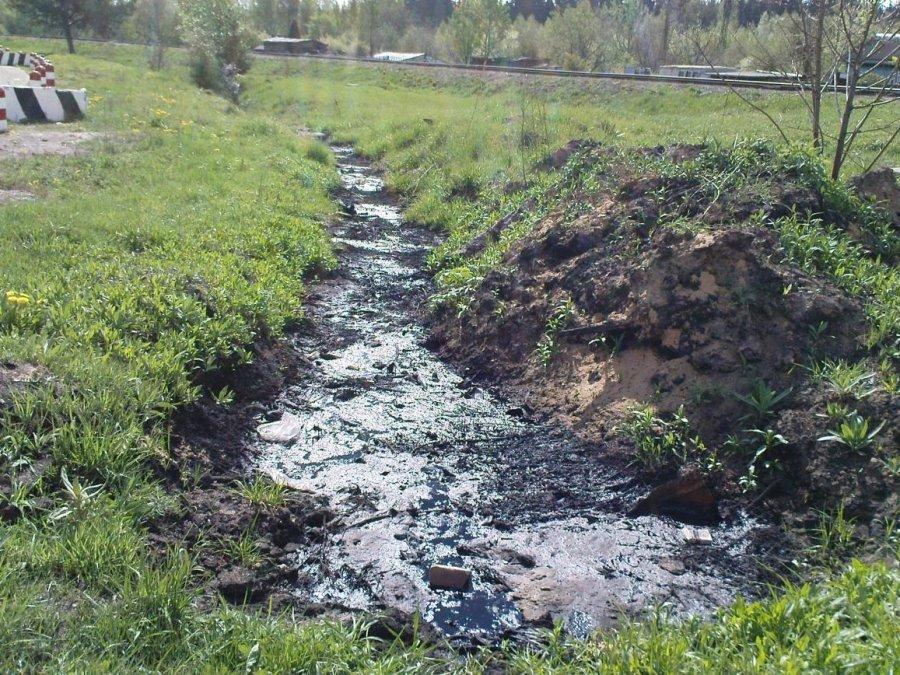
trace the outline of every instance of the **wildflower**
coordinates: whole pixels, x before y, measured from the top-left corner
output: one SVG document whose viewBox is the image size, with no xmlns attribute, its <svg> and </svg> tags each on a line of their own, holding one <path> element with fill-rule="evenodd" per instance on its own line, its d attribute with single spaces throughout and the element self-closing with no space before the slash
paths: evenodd
<svg viewBox="0 0 900 675">
<path fill-rule="evenodd" d="M 5 298 L 7 303 L 13 306 L 25 306 L 31 303 L 32 299 L 28 294 L 20 293 L 13 291 L 6 291 Z"/>
</svg>

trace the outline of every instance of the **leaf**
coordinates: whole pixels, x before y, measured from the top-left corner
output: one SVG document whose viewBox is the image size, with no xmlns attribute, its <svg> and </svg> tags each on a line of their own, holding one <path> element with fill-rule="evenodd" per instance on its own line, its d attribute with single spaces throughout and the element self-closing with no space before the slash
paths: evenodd
<svg viewBox="0 0 900 675">
<path fill-rule="evenodd" d="M 253 672 L 254 672 L 258 665 L 260 658 L 260 643 L 256 642 L 250 649 L 248 653 L 245 665 L 245 673 L 248 675 Z"/>
</svg>

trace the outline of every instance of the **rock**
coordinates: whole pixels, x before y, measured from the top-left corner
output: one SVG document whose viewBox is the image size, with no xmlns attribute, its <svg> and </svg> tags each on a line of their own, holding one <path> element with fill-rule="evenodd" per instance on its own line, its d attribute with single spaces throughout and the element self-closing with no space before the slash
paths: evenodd
<svg viewBox="0 0 900 675">
<path fill-rule="evenodd" d="M 679 560 L 671 558 L 666 558 L 660 561 L 659 566 L 662 569 L 674 575 L 680 575 L 686 572 L 686 568 L 683 562 Z M 684 529 L 690 529 L 689 527 Z"/>
<path fill-rule="evenodd" d="M 718 520 L 716 499 L 706 479 L 698 469 L 692 469 L 682 475 L 655 488 L 646 496 L 639 500 L 629 511 L 629 516 L 653 515 L 667 515 L 688 522 L 714 522 Z"/>
<path fill-rule="evenodd" d="M 8 407 L 13 393 L 23 390 L 30 385 L 50 380 L 49 371 L 37 364 L 4 362 L 0 362 L 0 409 Z"/>
<path fill-rule="evenodd" d="M 271 443 L 289 444 L 299 438 L 302 431 L 302 422 L 300 418 L 290 413 L 285 413 L 279 421 L 260 425 L 257 430 L 262 440 Z"/>
<path fill-rule="evenodd" d="M 684 527 L 681 531 L 683 538 L 688 544 L 699 545 L 712 545 L 712 536 L 710 530 L 707 528 L 700 528 Z"/>
<path fill-rule="evenodd" d="M 433 565 L 429 571 L 429 583 L 432 588 L 455 590 L 464 590 L 468 588 L 471 582 L 472 575 L 470 570 L 458 567 L 439 565 Z"/>
</svg>

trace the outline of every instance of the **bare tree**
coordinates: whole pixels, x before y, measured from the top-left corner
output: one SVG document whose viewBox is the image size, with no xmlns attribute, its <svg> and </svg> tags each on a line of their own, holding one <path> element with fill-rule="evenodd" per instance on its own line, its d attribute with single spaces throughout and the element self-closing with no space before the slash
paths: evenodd
<svg viewBox="0 0 900 675">
<path fill-rule="evenodd" d="M 815 150 L 822 155 L 830 152 L 830 177 L 838 179 L 860 136 L 876 133 L 887 134 L 886 139 L 876 155 L 863 169 L 870 170 L 900 135 L 900 116 L 889 116 L 886 124 L 874 125 L 873 113 L 882 106 L 900 104 L 896 87 L 900 79 L 900 6 L 885 5 L 882 0 L 797 0 L 787 25 L 797 45 L 797 62 L 790 65 L 792 70 L 781 69 L 782 78 L 795 82 L 797 92 L 808 113 L 810 139 Z M 786 141 L 791 138 L 781 123 L 768 111 L 735 88 L 729 87 L 733 93 L 768 119 Z M 837 128 L 830 132 L 823 121 L 824 106 L 830 97 L 833 102 L 838 123 Z M 697 44 L 698 49 L 710 65 L 702 46 Z"/>
<path fill-rule="evenodd" d="M 867 0 L 863 2 L 839 0 L 838 13 L 841 41 L 832 46 L 835 53 L 846 51 L 847 57 L 843 91 L 844 101 L 836 136 L 831 175 L 837 179 L 856 140 L 863 134 L 879 130 L 866 127 L 874 110 L 884 105 L 896 104 L 898 100 L 893 91 L 893 85 L 900 80 L 900 40 L 898 36 L 900 14 L 896 5 L 888 9 L 885 17 L 880 0 Z M 893 117 L 893 132 L 868 168 L 872 167 L 894 141 L 900 131 L 900 118 Z M 865 98 L 858 97 L 859 84 L 869 79 L 876 92 Z M 887 26 L 890 32 L 877 33 L 878 24 Z"/>
</svg>

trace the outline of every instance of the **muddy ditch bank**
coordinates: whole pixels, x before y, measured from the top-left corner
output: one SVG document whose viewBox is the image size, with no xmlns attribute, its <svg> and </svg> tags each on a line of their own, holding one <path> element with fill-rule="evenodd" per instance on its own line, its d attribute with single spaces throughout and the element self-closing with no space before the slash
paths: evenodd
<svg viewBox="0 0 900 675">
<path fill-rule="evenodd" d="M 214 539 L 251 533 L 263 557 L 255 565 L 240 564 L 222 547 L 207 547 L 203 563 L 212 578 L 209 588 L 234 602 L 293 608 L 309 615 L 348 616 L 365 613 L 407 616 L 418 611 L 426 623 L 456 644 L 487 643 L 559 621 L 578 636 L 664 603 L 675 616 L 706 614 L 742 595 L 754 595 L 758 570 L 750 542 L 767 529 L 738 512 L 697 524 L 709 529 L 711 544 L 698 543 L 680 520 L 654 515 L 628 517 L 629 508 L 648 491 L 621 460 L 604 453 L 603 445 L 585 442 L 482 383 L 473 382 L 429 348 L 426 310 L 432 282 L 423 261 L 437 241 L 435 233 L 403 223 L 398 204 L 386 191 L 377 170 L 346 147 L 334 147 L 342 180 L 343 216 L 330 227 L 340 257 L 337 272 L 311 287 L 305 323 L 230 381 L 239 393 L 234 407 L 199 406 L 179 420 L 181 476 L 199 475 L 183 497 L 188 516 L 155 526 L 160 542 L 211 531 Z M 261 472 L 290 487 L 288 502 L 276 509 L 254 509 L 232 491 L 235 478 Z M 462 567 L 470 577 L 460 591 L 432 586 L 434 566 Z"/>
</svg>

